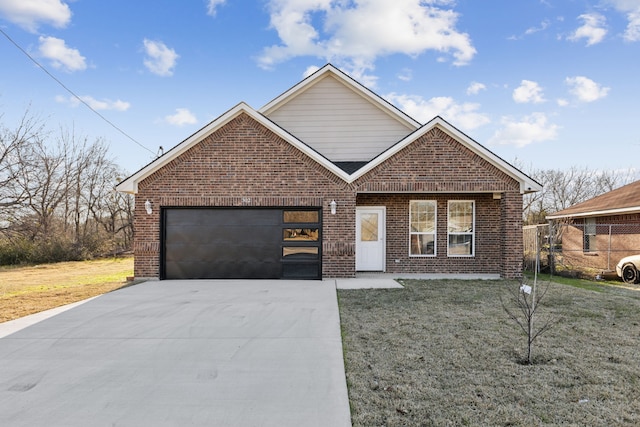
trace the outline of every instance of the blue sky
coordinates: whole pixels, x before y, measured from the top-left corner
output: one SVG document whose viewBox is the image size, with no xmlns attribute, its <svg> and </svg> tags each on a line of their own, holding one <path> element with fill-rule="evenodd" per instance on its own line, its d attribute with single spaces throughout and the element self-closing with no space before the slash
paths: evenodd
<svg viewBox="0 0 640 427">
<path fill-rule="evenodd" d="M 640 130 L 636 127 L 640 110 L 640 0 L 492 0 L 484 3 L 476 0 L 198 0 L 180 1 L 0 0 L 0 99 L 1 122 L 10 129 L 26 110 L 46 121 L 53 135 L 61 126 L 92 138 L 105 138 L 116 161 L 130 173 L 151 161 L 161 145 L 166 151 L 239 102 L 259 108 L 329 61 L 423 123 L 438 114 L 504 159 L 538 169 L 567 169 L 572 166 L 611 170 L 635 168 L 640 152 Z M 136 141 L 129 139 L 76 99 L 12 44 L 16 44 L 92 108 Z"/>
</svg>

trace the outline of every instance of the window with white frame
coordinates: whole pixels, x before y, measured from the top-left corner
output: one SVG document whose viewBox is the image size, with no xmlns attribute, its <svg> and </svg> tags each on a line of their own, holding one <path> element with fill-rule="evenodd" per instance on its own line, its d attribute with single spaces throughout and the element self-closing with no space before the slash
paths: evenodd
<svg viewBox="0 0 640 427">
<path fill-rule="evenodd" d="M 592 252 L 596 252 L 596 233 L 597 235 L 596 218 L 585 218 L 584 221 L 583 244 L 583 250 L 585 253 Z"/>
<path fill-rule="evenodd" d="M 418 200 L 416 201 L 410 201 L 410 256 L 436 256 L 436 212 L 437 208 L 436 201 L 430 201 Z"/>
<path fill-rule="evenodd" d="M 474 256 L 475 236 L 475 201 L 456 200 L 448 202 L 448 222 L 447 226 L 448 232 L 448 256 L 457 257 Z"/>
</svg>

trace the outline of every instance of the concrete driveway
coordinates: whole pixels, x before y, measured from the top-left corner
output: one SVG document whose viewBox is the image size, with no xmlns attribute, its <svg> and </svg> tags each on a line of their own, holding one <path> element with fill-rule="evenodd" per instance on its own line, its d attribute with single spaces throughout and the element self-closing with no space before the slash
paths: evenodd
<svg viewBox="0 0 640 427">
<path fill-rule="evenodd" d="M 315 426 L 351 426 L 334 281 L 148 281 L 147 282 L 104 295 L 0 339 L 0 425 L 5 426 Z"/>
</svg>

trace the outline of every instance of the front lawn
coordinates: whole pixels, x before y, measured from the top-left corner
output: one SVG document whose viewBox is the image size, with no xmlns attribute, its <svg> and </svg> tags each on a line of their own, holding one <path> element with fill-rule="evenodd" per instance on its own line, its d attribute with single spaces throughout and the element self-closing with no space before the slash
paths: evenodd
<svg viewBox="0 0 640 427">
<path fill-rule="evenodd" d="M 127 277 L 133 275 L 133 256 L 119 258 L 111 258 L 86 261 L 53 263 L 33 266 L 6 267 L 0 267 L 0 322 L 8 321 L 24 316 L 78 301 L 105 293 L 125 286 Z"/>
<path fill-rule="evenodd" d="M 540 315 L 560 320 L 534 343 L 534 365 L 525 365 L 526 336 L 504 311 L 500 296 L 507 302 L 509 286 L 519 287 L 518 283 L 502 281 L 405 280 L 403 289 L 375 290 L 338 290 L 348 388 L 354 426 L 441 426 L 452 425 L 497 426 L 570 425 L 582 426 L 640 425 L 640 291 L 619 286 L 597 285 L 597 290 L 552 283 L 540 306 Z"/>
</svg>

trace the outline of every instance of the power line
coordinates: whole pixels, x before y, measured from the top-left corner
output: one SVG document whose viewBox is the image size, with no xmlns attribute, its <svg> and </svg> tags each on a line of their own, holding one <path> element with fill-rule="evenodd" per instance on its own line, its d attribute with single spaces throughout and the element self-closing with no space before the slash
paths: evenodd
<svg viewBox="0 0 640 427">
<path fill-rule="evenodd" d="M 157 154 L 139 142 L 132 137 L 96 110 L 52 74 L 17 43 L 0 27 L 0 32 L 17 48 L 33 62 L 37 66 L 64 89 L 76 99 L 108 124 L 127 138 L 150 153 L 155 156 Z"/>
</svg>

